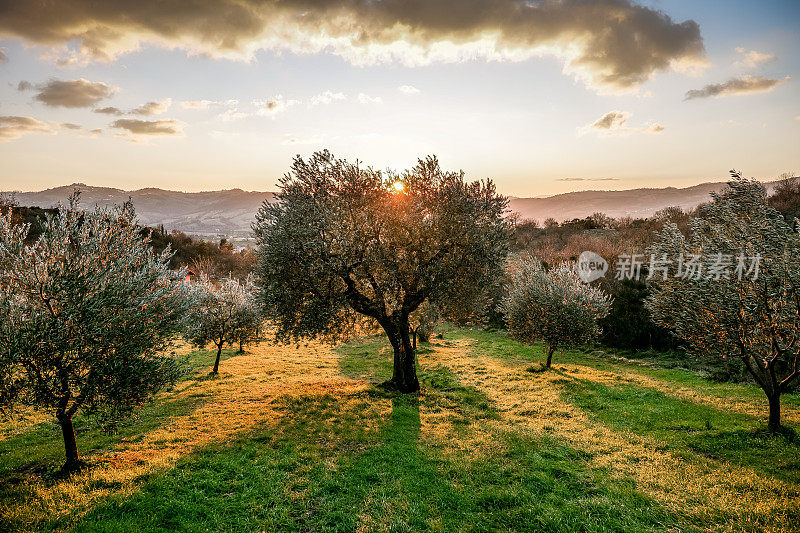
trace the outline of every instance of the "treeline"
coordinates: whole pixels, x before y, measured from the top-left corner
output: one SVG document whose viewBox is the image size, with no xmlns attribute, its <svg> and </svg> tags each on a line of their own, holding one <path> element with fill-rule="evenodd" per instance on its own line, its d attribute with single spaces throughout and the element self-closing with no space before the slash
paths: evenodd
<svg viewBox="0 0 800 533">
<path fill-rule="evenodd" d="M 155 228 L 142 228 L 143 233 L 150 233 L 151 244 L 156 252 L 161 252 L 169 246 L 174 253 L 170 261 L 170 268 L 186 267 L 197 275 L 203 275 L 212 279 L 221 279 L 227 277 L 239 279 L 244 279 L 253 271 L 255 264 L 255 256 L 250 249 L 236 250 L 235 246 L 224 238 L 217 242 L 193 238 L 178 230 L 166 232 L 163 226 Z"/>
<path fill-rule="evenodd" d="M 142 236 L 149 236 L 152 249 L 159 254 L 169 247 L 173 254 L 169 262 L 169 267 L 174 270 L 184 266 L 197 275 L 201 275 L 216 280 L 228 277 L 243 280 L 254 270 L 255 257 L 251 249 L 236 250 L 234 244 L 223 238 L 218 242 L 194 238 L 178 230 L 166 231 L 163 225 L 154 228 L 143 227 L 139 230 Z M 25 241 L 27 245 L 37 241 L 42 233 L 47 216 L 55 216 L 58 212 L 58 208 L 25 207 L 17 205 L 13 196 L 2 196 L 0 200 L 0 215 L 11 209 L 12 223 L 16 225 L 28 225 L 29 229 Z"/>
<path fill-rule="evenodd" d="M 546 265 L 557 265 L 566 261 L 575 261 L 583 251 L 594 251 L 609 261 L 609 272 L 594 284 L 613 297 L 614 303 L 609 314 L 599 321 L 602 331 L 599 338 L 600 343 L 611 348 L 635 351 L 637 357 L 652 357 L 662 363 L 686 367 L 703 372 L 713 379 L 723 381 L 738 381 L 751 379 L 743 363 L 737 358 L 710 358 L 700 359 L 682 355 L 681 344 L 668 330 L 655 324 L 645 306 L 649 291 L 645 278 L 647 274 L 647 261 L 643 263 L 641 279 L 616 279 L 612 262 L 621 255 L 643 254 L 657 239 L 666 222 L 675 223 L 683 235 L 688 235 L 691 221 L 699 215 L 702 205 L 686 211 L 676 206 L 664 208 L 648 218 L 611 218 L 602 213 L 596 213 L 585 218 L 560 222 L 550 219 L 541 222 L 526 220 L 515 223 L 512 234 L 512 248 L 518 253 L 538 258 Z M 795 218 L 800 216 L 800 178 L 793 177 L 783 180 L 768 199 L 769 204 L 782 214 L 787 223 L 794 224 Z"/>
</svg>

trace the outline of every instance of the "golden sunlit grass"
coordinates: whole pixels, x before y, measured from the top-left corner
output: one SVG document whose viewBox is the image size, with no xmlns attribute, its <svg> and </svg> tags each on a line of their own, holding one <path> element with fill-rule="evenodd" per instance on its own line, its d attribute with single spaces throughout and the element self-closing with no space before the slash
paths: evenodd
<svg viewBox="0 0 800 533">
<path fill-rule="evenodd" d="M 33 524 L 42 517 L 74 516 L 83 513 L 100 500 L 116 494 L 131 494 L 147 475 L 170 468 L 177 459 L 211 443 L 229 441 L 257 426 L 276 418 L 273 403 L 279 397 L 328 392 L 344 397 L 353 391 L 363 389 L 366 385 L 338 376 L 338 359 L 328 346 L 309 343 L 301 348 L 278 346 L 264 343 L 241 355 L 229 358 L 221 363 L 219 376 L 215 378 L 207 376 L 207 369 L 201 370 L 192 378 L 182 382 L 172 391 L 161 395 L 160 400 L 194 400 L 195 408 L 188 413 L 165 420 L 164 425 L 144 434 L 121 439 L 110 450 L 90 457 L 92 468 L 65 481 L 51 482 L 34 475 L 27 478 L 22 489 L 25 498 L 3 502 L 3 515 L 14 522 Z M 28 426 L 47 420 L 46 416 L 38 414 L 27 421 Z M 20 429 L 10 430 L 3 427 L 3 439 L 20 433 Z M 78 433 L 78 445 L 80 451 L 82 439 Z"/>
<path fill-rule="evenodd" d="M 0 494 L 0 523 L 31 532 L 49 524 L 59 530 L 78 524 L 83 531 L 137 530 L 143 521 L 169 528 L 159 513 L 182 521 L 236 530 L 297 530 L 301 529 L 374 531 L 433 529 L 514 529 L 539 519 L 541 529 L 625 530 L 697 528 L 718 531 L 788 531 L 797 524 L 799 487 L 795 478 L 735 460 L 696 452 L 683 441 L 647 426 L 635 403 L 642 395 L 663 394 L 662 405 L 720 415 L 706 424 L 727 424 L 728 417 L 756 417 L 753 427 L 765 416 L 761 399 L 735 388 L 695 387 L 656 375 L 648 368 L 575 354 L 556 360 L 554 371 L 530 372 L 526 369 L 542 352 L 513 343 L 499 334 L 451 330 L 420 351 L 420 377 L 424 389 L 418 400 L 387 394 L 374 387 L 390 373 L 391 355 L 382 337 L 371 337 L 335 350 L 325 345 L 279 346 L 265 343 L 222 361 L 218 378 L 209 377 L 205 366 L 157 399 L 149 424 L 134 424 L 88 457 L 93 467 L 64 481 L 31 464 L 23 450 L 1 464 L 0 479 L 9 482 Z M 60 447 L 59 434 L 42 428 L 39 414 L 22 424 L 0 426 L 0 447 L 11 445 L 38 431 L 40 440 Z M 786 422 L 800 420 L 797 403 L 783 402 Z M 632 410 L 621 422 L 604 412 Z M 218 517 L 196 512 L 207 506 L 221 509 Z M 202 351 L 193 357 L 207 365 L 212 355 Z M 690 424 L 677 433 L 702 433 Z M 79 448 L 89 437 L 78 433 Z M 50 462 L 62 459 L 51 453 Z"/>
<path fill-rule="evenodd" d="M 564 400 L 562 392 L 565 383 L 576 380 L 607 384 L 634 383 L 683 399 L 724 409 L 733 409 L 764 418 L 765 402 L 739 400 L 731 402 L 646 376 L 624 368 L 614 372 L 601 371 L 585 365 L 555 364 L 556 371 L 535 373 L 525 371 L 531 362 L 521 359 L 500 359 L 481 354 L 474 341 L 457 338 L 455 346 L 438 348 L 428 357 L 437 363 L 446 364 L 467 384 L 474 384 L 487 393 L 502 414 L 503 422 L 516 428 L 554 436 L 594 455 L 593 464 L 610 469 L 618 475 L 636 480 L 639 490 L 665 504 L 673 512 L 685 514 L 702 522 L 715 521 L 719 531 L 741 531 L 743 523 L 759 524 L 758 530 L 779 532 L 789 530 L 797 525 L 796 520 L 800 511 L 800 486 L 739 466 L 702 457 L 688 457 L 673 452 L 661 441 L 632 433 L 616 431 L 591 419 L 583 410 Z M 786 422 L 798 420 L 799 410 L 785 405 L 784 414 Z M 727 515 L 723 522 L 718 517 Z"/>
</svg>

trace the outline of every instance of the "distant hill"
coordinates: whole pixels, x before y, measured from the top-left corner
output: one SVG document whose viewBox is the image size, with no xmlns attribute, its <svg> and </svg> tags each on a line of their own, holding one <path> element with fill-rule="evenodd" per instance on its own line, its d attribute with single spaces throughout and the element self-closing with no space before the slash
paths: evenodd
<svg viewBox="0 0 800 533">
<path fill-rule="evenodd" d="M 86 206 L 119 204 L 131 198 L 141 223 L 151 226 L 164 225 L 167 230 L 178 229 L 187 233 L 203 235 L 229 235 L 246 236 L 250 231 L 250 225 L 263 201 L 274 199 L 271 192 L 252 192 L 239 189 L 191 193 L 151 188 L 129 191 L 114 188 L 89 186 L 82 184 L 73 184 L 37 192 L 15 192 L 15 198 L 20 205 L 29 206 L 49 207 L 66 201 L 75 189 L 81 190 L 81 203 Z"/>
<path fill-rule="evenodd" d="M 240 189 L 190 193 L 152 188 L 129 191 L 113 188 L 73 184 L 37 192 L 18 192 L 14 194 L 19 205 L 47 208 L 65 201 L 75 188 L 82 190 L 82 203 L 87 206 L 120 204 L 131 197 L 141 222 L 151 226 L 163 224 L 167 230 L 179 229 L 187 233 L 201 235 L 228 235 L 242 237 L 249 235 L 251 222 L 263 200 L 272 201 L 274 195 L 270 192 L 244 191 Z M 683 188 L 646 188 L 617 191 L 583 191 L 566 193 L 544 198 L 510 198 L 510 208 L 522 218 L 542 221 L 551 217 L 559 221 L 582 218 L 598 211 L 615 218 L 626 216 L 647 217 L 666 206 L 679 206 L 685 209 L 693 208 L 709 199 L 709 192 L 724 188 L 726 182 L 714 182 Z M 779 181 L 766 184 L 770 192 Z"/>
<path fill-rule="evenodd" d="M 544 220 L 551 217 L 560 222 L 577 218 L 583 218 L 594 213 L 600 212 L 614 218 L 629 216 L 636 218 L 644 218 L 652 216 L 656 211 L 669 206 L 679 206 L 685 210 L 693 208 L 710 199 L 709 192 L 722 190 L 728 182 L 713 182 L 682 188 L 669 187 L 663 188 L 644 188 L 615 191 L 582 191 L 566 193 L 543 198 L 510 198 L 510 208 L 524 219 Z M 765 183 L 770 194 L 780 181 Z"/>
</svg>

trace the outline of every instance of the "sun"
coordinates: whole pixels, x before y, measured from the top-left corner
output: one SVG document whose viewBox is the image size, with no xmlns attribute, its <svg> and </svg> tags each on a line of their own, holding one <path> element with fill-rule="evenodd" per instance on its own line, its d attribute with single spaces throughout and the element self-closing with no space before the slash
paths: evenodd
<svg viewBox="0 0 800 533">
<path fill-rule="evenodd" d="M 404 184 L 400 181 L 395 181 L 392 185 L 394 192 L 399 193 L 403 192 L 405 187 L 404 188 Z"/>
</svg>

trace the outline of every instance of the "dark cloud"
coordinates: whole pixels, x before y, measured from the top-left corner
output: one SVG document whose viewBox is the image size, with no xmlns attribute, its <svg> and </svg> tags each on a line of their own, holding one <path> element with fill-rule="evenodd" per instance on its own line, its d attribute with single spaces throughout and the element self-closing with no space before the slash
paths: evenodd
<svg viewBox="0 0 800 533">
<path fill-rule="evenodd" d="M 0 142 L 5 142 L 17 139 L 27 134 L 34 133 L 56 133 L 49 124 L 30 117 L 16 116 L 0 116 Z"/>
<path fill-rule="evenodd" d="M 747 76 L 745 77 L 733 78 L 721 83 L 707 85 L 701 89 L 691 90 L 686 93 L 684 100 L 689 100 L 697 98 L 705 98 L 713 96 L 718 97 L 729 95 L 738 95 L 770 91 L 769 90 L 791 78 L 787 76 L 785 79 L 777 79 L 762 77 L 753 77 Z"/>
<path fill-rule="evenodd" d="M 90 107 L 113 95 L 115 89 L 102 82 L 93 82 L 82 78 L 77 80 L 63 81 L 53 79 L 44 84 L 35 86 L 40 91 L 34 98 L 48 106 L 73 108 Z"/>
<path fill-rule="evenodd" d="M 83 62 L 91 60 L 112 60 L 119 54 L 136 49 L 142 42 L 153 41 L 215 56 L 249 56 L 257 49 L 287 49 L 297 52 L 331 52 L 359 64 L 396 60 L 414 64 L 482 58 L 519 60 L 541 53 L 553 53 L 565 59 L 565 70 L 583 77 L 592 84 L 612 89 L 631 89 L 657 71 L 705 63 L 705 52 L 698 24 L 692 20 L 677 22 L 659 10 L 639 5 L 630 0 L 449 0 L 435 1 L 413 0 L 281 0 L 198 0 L 182 2 L 111 0 L 99 3 L 88 0 L 51 0 L 47 2 L 6 2 L 0 20 L 0 37 L 18 37 L 34 43 L 56 46 L 77 42 L 64 62 Z"/>
<path fill-rule="evenodd" d="M 118 119 L 111 124 L 111 127 L 126 130 L 130 133 L 136 135 L 181 135 L 183 123 L 176 120 L 153 120 L 153 121 L 133 119 Z"/>
<path fill-rule="evenodd" d="M 6 53 L 6 49 L 1 47 L 0 48 L 0 64 L 3 64 L 8 62 L 8 57 Z"/>
<path fill-rule="evenodd" d="M 62 123 L 61 126 L 62 127 L 66 129 L 73 130 L 81 130 L 82 126 L 72 123 Z"/>
<path fill-rule="evenodd" d="M 23 80 L 18 83 L 17 88 L 18 91 L 23 91 L 32 90 L 36 87 L 30 82 Z"/>
</svg>

